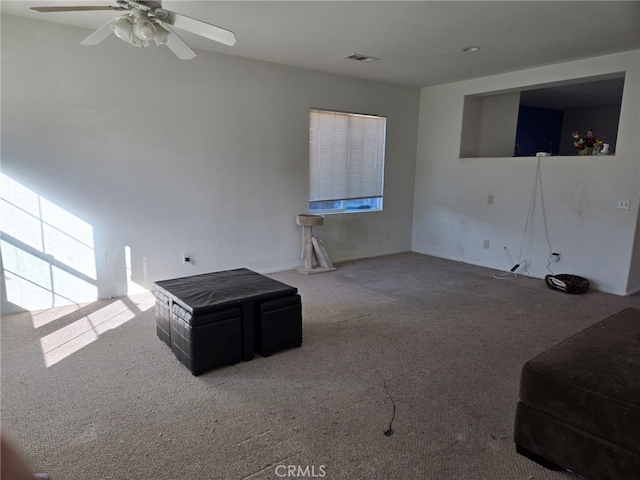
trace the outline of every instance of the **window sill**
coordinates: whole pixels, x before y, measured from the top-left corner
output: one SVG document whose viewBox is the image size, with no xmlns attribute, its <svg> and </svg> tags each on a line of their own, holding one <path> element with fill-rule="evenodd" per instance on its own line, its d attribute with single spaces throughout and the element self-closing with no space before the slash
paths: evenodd
<svg viewBox="0 0 640 480">
<path fill-rule="evenodd" d="M 384 211 L 381 209 L 350 209 L 346 210 L 308 210 L 308 214 L 329 215 L 345 214 L 364 213 L 375 212 L 379 212 Z"/>
</svg>

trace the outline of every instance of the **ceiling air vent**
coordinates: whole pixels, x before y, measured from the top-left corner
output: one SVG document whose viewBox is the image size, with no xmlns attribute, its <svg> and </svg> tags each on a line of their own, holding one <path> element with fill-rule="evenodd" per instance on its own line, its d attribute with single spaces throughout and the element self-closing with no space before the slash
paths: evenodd
<svg viewBox="0 0 640 480">
<path fill-rule="evenodd" d="M 355 53 L 345 56 L 344 58 L 358 61 L 363 62 L 373 62 L 379 60 L 379 58 L 377 58 L 360 54 Z"/>
</svg>

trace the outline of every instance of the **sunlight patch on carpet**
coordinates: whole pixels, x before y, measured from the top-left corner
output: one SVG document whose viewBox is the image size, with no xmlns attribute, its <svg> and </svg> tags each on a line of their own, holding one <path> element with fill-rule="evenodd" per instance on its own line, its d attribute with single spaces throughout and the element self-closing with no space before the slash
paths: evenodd
<svg viewBox="0 0 640 480">
<path fill-rule="evenodd" d="M 153 297 L 149 295 L 141 295 L 134 299 L 127 299 L 132 305 L 133 309 L 128 306 L 126 300 L 119 300 L 89 314 L 84 317 L 41 338 L 40 344 L 44 357 L 46 367 L 52 366 L 97 340 L 99 336 L 110 330 L 117 328 L 135 317 L 139 313 L 153 307 Z"/>
</svg>

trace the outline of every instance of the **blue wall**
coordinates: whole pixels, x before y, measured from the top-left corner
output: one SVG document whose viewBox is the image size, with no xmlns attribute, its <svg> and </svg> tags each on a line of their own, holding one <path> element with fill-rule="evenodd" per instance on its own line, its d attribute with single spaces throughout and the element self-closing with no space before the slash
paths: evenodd
<svg viewBox="0 0 640 480">
<path fill-rule="evenodd" d="M 515 150 L 516 156 L 535 156 L 537 152 L 549 152 L 557 155 L 559 152 L 563 122 L 564 111 L 560 111 L 526 106 L 520 105 L 519 110 L 516 137 L 516 143 Z"/>
</svg>

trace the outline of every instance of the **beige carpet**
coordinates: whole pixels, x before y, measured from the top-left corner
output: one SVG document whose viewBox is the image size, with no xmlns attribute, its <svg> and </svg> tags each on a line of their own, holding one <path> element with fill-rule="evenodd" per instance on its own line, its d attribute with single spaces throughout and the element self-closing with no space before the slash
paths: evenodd
<svg viewBox="0 0 640 480">
<path fill-rule="evenodd" d="M 195 378 L 175 357 L 167 346 L 156 337 L 151 295 L 97 302 L 80 308 L 63 308 L 2 318 L 2 428 L 28 456 L 37 470 L 49 472 L 54 480 L 147 479 L 276 479 L 280 478 L 481 480 L 578 479 L 568 472 L 550 472 L 515 453 L 512 435 L 521 364 L 563 339 L 628 306 L 640 306 L 640 296 L 620 297 L 591 291 L 584 295 L 568 295 L 548 289 L 542 280 L 523 277 L 513 280 L 495 280 L 492 270 L 411 253 L 338 264 L 335 272 L 306 276 L 292 270 L 270 275 L 299 289 L 303 300 L 303 347 L 215 370 Z"/>
</svg>

